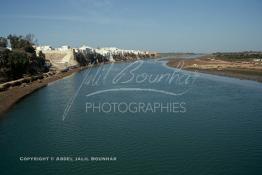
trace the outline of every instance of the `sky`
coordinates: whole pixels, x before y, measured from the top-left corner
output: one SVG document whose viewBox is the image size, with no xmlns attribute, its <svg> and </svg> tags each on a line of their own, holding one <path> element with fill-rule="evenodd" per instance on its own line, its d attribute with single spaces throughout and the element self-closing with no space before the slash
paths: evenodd
<svg viewBox="0 0 262 175">
<path fill-rule="evenodd" d="M 73 47 L 78 47 L 84 44 L 93 47 L 106 47 L 113 46 L 118 48 L 148 50 L 162 52 L 191 52 L 206 53 L 215 52 L 246 51 L 251 50 L 258 51 L 262 51 L 262 0 L 9 0 L 7 1 L 1 0 L 0 5 L 0 36 L 6 36 L 9 34 L 24 35 L 30 33 L 35 35 L 40 45 L 50 45 L 56 47 L 63 45 L 69 45 Z"/>
</svg>

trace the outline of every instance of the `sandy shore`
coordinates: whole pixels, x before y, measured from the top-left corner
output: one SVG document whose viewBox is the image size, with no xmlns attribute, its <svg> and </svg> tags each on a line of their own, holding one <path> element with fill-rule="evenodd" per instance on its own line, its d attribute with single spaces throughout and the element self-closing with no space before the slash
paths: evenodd
<svg viewBox="0 0 262 175">
<path fill-rule="evenodd" d="M 255 81 L 262 82 L 262 63 L 258 63 L 251 61 L 228 61 L 216 59 L 213 58 L 208 56 L 204 56 L 199 58 L 193 59 L 182 59 L 170 58 L 167 64 L 167 65 L 172 67 L 176 67 L 183 62 L 184 64 L 182 68 L 182 69 L 192 71 L 196 71 L 198 72 L 211 74 L 224 76 L 233 77 L 241 79 L 253 80 Z"/>
<path fill-rule="evenodd" d="M 3 114 L 8 110 L 16 103 L 28 95 L 41 88 L 46 86 L 50 83 L 57 80 L 61 79 L 72 74 L 76 72 L 78 72 L 88 67 L 77 67 L 79 68 L 70 69 L 69 71 L 65 72 L 61 72 L 49 77 L 39 80 L 34 81 L 28 84 L 21 86 L 23 85 L 13 87 L 8 89 L 8 90 L 0 92 L 0 118 L 5 115 Z"/>
</svg>

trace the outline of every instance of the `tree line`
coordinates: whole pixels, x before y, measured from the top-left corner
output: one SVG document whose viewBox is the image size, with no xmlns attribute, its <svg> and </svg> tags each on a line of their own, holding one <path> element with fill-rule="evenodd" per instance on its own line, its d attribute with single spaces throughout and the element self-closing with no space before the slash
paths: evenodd
<svg viewBox="0 0 262 175">
<path fill-rule="evenodd" d="M 26 75 L 33 75 L 40 74 L 44 72 L 48 72 L 48 66 L 46 66 L 46 62 L 44 54 L 40 51 L 37 55 L 34 47 L 37 43 L 37 41 L 34 36 L 35 35 L 29 34 L 25 36 L 21 36 L 11 35 L 11 34 L 6 37 L 0 37 L 0 82 L 3 82 L 12 80 L 20 78 Z M 11 49 L 7 47 L 10 42 L 11 48 Z"/>
<path fill-rule="evenodd" d="M 258 52 L 251 51 L 247 52 L 219 52 L 213 53 L 214 56 L 219 59 L 230 60 L 232 61 L 237 60 L 243 61 L 245 60 L 249 61 L 248 60 L 258 59 L 262 59 L 262 52 Z"/>
</svg>

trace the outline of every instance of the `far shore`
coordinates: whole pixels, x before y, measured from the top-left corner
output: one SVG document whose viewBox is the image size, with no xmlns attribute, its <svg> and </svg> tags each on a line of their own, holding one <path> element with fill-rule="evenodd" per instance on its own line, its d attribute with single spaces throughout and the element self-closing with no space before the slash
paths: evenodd
<svg viewBox="0 0 262 175">
<path fill-rule="evenodd" d="M 208 55 L 193 59 L 175 58 L 171 58 L 167 59 L 168 61 L 167 65 L 171 67 L 176 67 L 183 62 L 183 64 L 182 69 L 190 71 L 192 71 L 210 74 L 222 76 L 232 77 L 241 79 L 257 81 L 258 82 L 262 82 L 262 63 L 258 63 L 251 61 L 230 61 L 212 58 L 212 56 Z"/>
</svg>

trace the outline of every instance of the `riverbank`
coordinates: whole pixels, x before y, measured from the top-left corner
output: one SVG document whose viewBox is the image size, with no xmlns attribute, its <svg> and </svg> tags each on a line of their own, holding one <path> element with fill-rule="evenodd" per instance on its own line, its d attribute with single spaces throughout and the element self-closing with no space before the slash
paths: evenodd
<svg viewBox="0 0 262 175">
<path fill-rule="evenodd" d="M 262 82 L 262 63 L 260 62 L 248 61 L 231 61 L 219 59 L 212 58 L 212 56 L 205 56 L 193 59 L 173 58 L 168 59 L 168 61 L 167 65 L 172 67 L 176 67 L 183 62 L 183 64 L 182 69 L 190 71 L 194 71 L 203 73 L 232 77 L 242 79 L 251 80 L 255 81 Z"/>
<path fill-rule="evenodd" d="M 4 113 L 10 109 L 14 105 L 21 100 L 32 93 L 46 86 L 50 83 L 54 82 L 54 81 L 62 79 L 75 73 L 85 69 L 90 68 L 97 66 L 99 66 L 102 64 L 108 64 L 111 62 L 103 62 L 105 63 L 100 63 L 95 65 L 91 65 L 78 67 L 72 68 L 67 71 L 59 72 L 55 74 L 51 74 L 52 76 L 45 77 L 41 79 L 36 80 L 29 83 L 24 83 L 20 85 L 16 86 L 10 87 L 6 90 L 2 91 L 0 91 L 0 118 L 2 117 Z M 120 63 L 124 62 L 122 61 L 115 61 L 114 64 Z M 127 60 L 123 61 L 125 62 L 130 62 L 135 60 Z"/>
<path fill-rule="evenodd" d="M 0 92 L 0 118 L 2 117 L 4 113 L 8 110 L 15 104 L 28 95 L 46 86 L 50 83 L 68 76 L 87 68 L 89 67 L 87 66 L 83 67 L 78 67 L 71 69 L 70 69 L 66 72 L 60 72 L 55 74 L 51 76 L 46 77 L 42 79 L 36 80 L 30 83 L 24 84 L 17 86 L 12 87 L 4 91 Z"/>
</svg>

